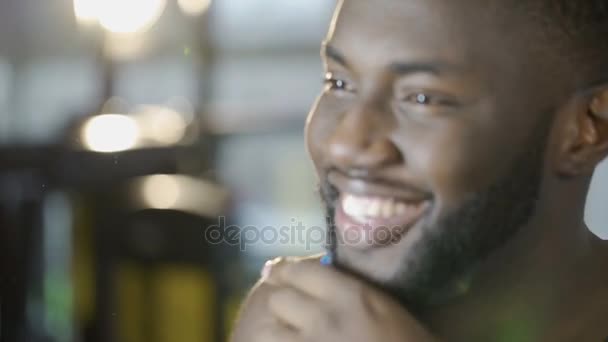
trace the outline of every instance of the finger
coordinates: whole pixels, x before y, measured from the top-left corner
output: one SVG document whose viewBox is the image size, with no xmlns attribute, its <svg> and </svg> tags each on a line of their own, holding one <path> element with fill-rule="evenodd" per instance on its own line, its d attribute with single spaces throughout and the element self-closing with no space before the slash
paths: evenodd
<svg viewBox="0 0 608 342">
<path fill-rule="evenodd" d="M 266 283 L 275 285 L 278 284 L 278 279 L 276 279 L 275 272 L 272 271 L 275 267 L 275 266 L 280 264 L 286 262 L 286 259 L 282 257 L 277 257 L 279 258 L 272 259 L 267 261 L 264 266 L 261 272 L 261 277 L 260 281 Z"/>
<path fill-rule="evenodd" d="M 313 297 L 321 300 L 330 301 L 337 299 L 348 300 L 352 300 L 360 296 L 363 285 L 360 281 L 352 277 L 337 270 L 336 268 L 322 265 L 315 260 L 304 260 L 299 262 L 287 263 L 279 266 L 275 272 L 277 272 L 281 283 L 291 286 Z"/>
<path fill-rule="evenodd" d="M 280 282 L 277 270 L 283 266 L 287 264 L 292 263 L 303 261 L 310 261 L 319 262 L 323 256 L 323 254 L 318 254 L 320 255 L 316 255 L 305 257 L 280 257 L 273 259 L 267 261 L 264 266 L 261 272 L 261 281 L 266 282 L 272 284 L 276 284 Z"/>
<path fill-rule="evenodd" d="M 269 298 L 269 311 L 279 320 L 293 327 L 306 335 L 310 335 L 310 333 L 316 331 L 332 321 L 328 310 L 323 303 L 296 289 L 289 287 L 285 287 L 276 290 Z"/>
<path fill-rule="evenodd" d="M 258 331 L 267 326 L 275 324 L 276 320 L 270 312 L 268 308 L 268 301 L 272 293 L 276 292 L 276 287 L 272 285 L 263 282 L 259 282 L 247 297 L 242 305 L 240 309 L 235 327 L 232 333 L 232 341 L 251 341 L 251 331 Z"/>
</svg>

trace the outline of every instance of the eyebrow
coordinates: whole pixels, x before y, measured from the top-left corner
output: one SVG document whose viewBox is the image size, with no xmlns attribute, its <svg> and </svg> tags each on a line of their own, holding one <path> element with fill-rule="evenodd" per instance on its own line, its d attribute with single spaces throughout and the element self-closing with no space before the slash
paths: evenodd
<svg viewBox="0 0 608 342">
<path fill-rule="evenodd" d="M 405 75 L 417 73 L 426 73 L 435 75 L 439 75 L 455 68 L 444 63 L 436 62 L 431 62 L 427 63 L 423 62 L 396 62 L 390 64 L 389 69 L 396 74 L 401 75 Z"/>
<path fill-rule="evenodd" d="M 424 73 L 436 75 L 440 75 L 440 74 L 458 69 L 456 66 L 442 62 L 394 62 L 389 65 L 387 69 L 398 75 L 405 75 L 419 73 Z M 348 67 L 348 62 L 342 53 L 336 48 L 330 44 L 325 42 L 322 46 L 321 54 L 326 57 L 345 67 Z"/>
<path fill-rule="evenodd" d="M 322 46 L 321 53 L 324 56 L 328 58 L 333 60 L 339 64 L 346 67 L 348 66 L 348 64 L 345 57 L 333 46 L 325 42 L 324 42 Z"/>
</svg>

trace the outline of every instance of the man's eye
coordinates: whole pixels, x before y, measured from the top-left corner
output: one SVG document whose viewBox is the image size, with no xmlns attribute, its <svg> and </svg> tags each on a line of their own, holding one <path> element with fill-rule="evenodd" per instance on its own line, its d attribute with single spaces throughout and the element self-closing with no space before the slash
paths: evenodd
<svg viewBox="0 0 608 342">
<path fill-rule="evenodd" d="M 450 106 L 457 104 L 452 100 L 443 96 L 438 95 L 438 96 L 425 93 L 414 93 L 409 95 L 401 100 L 416 105 L 423 105 L 427 106 L 429 105 Z"/>
<path fill-rule="evenodd" d="M 408 96 L 407 99 L 408 101 L 416 103 L 416 104 L 425 105 L 431 104 L 432 99 L 431 97 L 427 95 L 422 93 L 417 93 L 419 94 L 413 94 Z"/>
<path fill-rule="evenodd" d="M 340 90 L 346 90 L 346 82 L 342 80 L 336 79 L 329 79 L 326 81 L 329 86 L 330 86 L 331 89 Z"/>
<path fill-rule="evenodd" d="M 352 91 L 352 87 L 344 80 L 336 78 L 333 74 L 329 73 L 327 73 L 324 78 L 324 83 L 325 83 L 329 90 L 336 91 Z"/>
</svg>

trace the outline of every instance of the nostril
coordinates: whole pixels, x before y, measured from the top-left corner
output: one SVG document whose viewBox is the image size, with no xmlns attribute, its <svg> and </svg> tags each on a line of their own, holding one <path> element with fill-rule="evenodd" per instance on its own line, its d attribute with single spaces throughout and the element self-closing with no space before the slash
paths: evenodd
<svg viewBox="0 0 608 342">
<path fill-rule="evenodd" d="M 398 147 L 394 143 L 388 139 L 380 139 L 375 141 L 359 155 L 357 164 L 368 167 L 382 167 L 402 163 L 404 159 L 402 154 Z"/>
<path fill-rule="evenodd" d="M 334 137 L 327 146 L 329 150 L 329 156 L 335 164 L 347 169 L 371 169 L 399 163 L 404 160 L 402 154 L 398 148 L 393 142 L 386 138 L 381 138 L 370 142 L 358 139 L 352 139 L 352 137 L 344 139 L 337 139 Z"/>
</svg>

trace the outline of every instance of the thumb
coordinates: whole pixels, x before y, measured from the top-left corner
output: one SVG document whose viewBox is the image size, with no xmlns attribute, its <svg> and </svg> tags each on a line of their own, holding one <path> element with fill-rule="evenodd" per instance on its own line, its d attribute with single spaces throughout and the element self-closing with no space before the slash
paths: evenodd
<svg viewBox="0 0 608 342">
<path fill-rule="evenodd" d="M 315 255 L 304 257 L 280 257 L 267 261 L 264 266 L 261 272 L 261 277 L 260 281 L 268 283 L 272 285 L 278 285 L 281 283 L 280 276 L 280 271 L 285 265 L 304 261 L 309 262 L 321 262 L 321 258 L 325 255 L 324 254 Z"/>
</svg>

